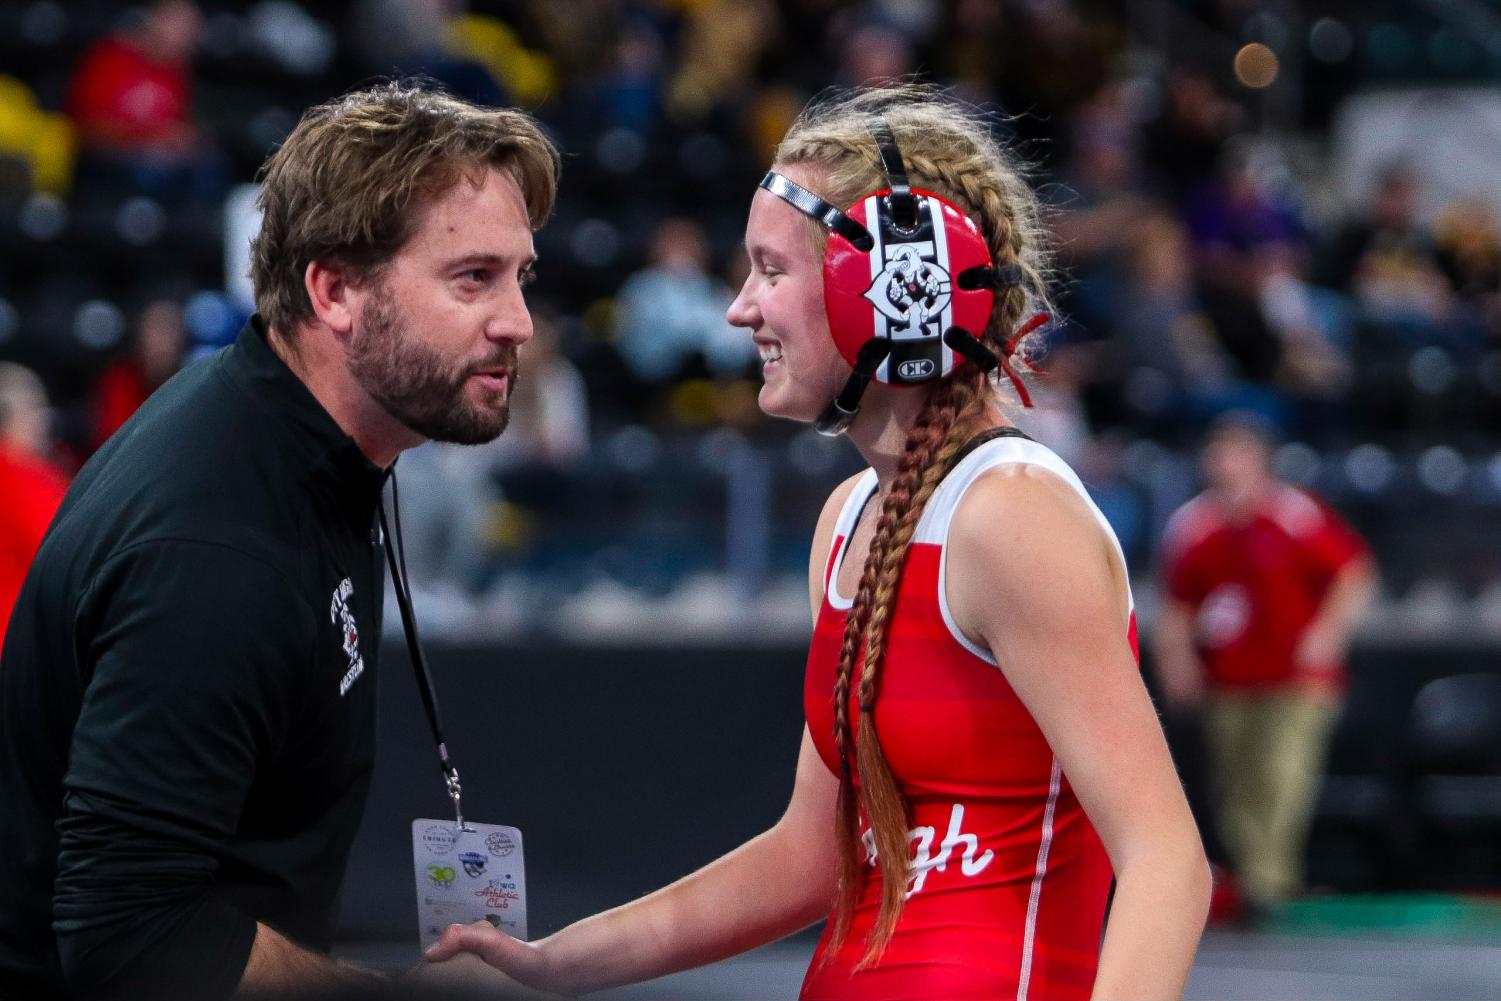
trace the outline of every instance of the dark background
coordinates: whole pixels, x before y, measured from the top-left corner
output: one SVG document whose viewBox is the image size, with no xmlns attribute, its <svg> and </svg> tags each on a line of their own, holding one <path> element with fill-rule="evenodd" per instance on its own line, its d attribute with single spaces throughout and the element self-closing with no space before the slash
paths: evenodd
<svg viewBox="0 0 1501 1001">
<path fill-rule="evenodd" d="M 803 648 L 787 645 L 586 647 L 539 643 L 513 646 L 434 646 L 429 652 L 451 752 L 462 773 L 466 817 L 519 827 L 524 834 L 530 936 L 538 938 L 578 918 L 649 892 L 699 867 L 775 823 L 790 796 L 801 728 Z M 1429 802 L 1429 751 L 1414 745 L 1414 698 L 1429 680 L 1481 669 L 1501 684 L 1501 667 L 1493 653 L 1461 644 L 1360 646 L 1352 659 L 1356 681 L 1336 741 L 1311 851 L 1311 882 L 1333 890 L 1433 890 L 1498 883 L 1495 821 L 1444 815 Z M 369 808 L 349 866 L 340 927 L 343 940 L 411 940 L 417 937 L 411 869 L 410 821 L 452 815 L 405 649 L 388 642 L 380 666 L 380 743 Z M 1197 732 L 1187 720 L 1167 721 L 1191 797 L 1200 807 L 1204 792 Z M 1464 755 L 1435 765 L 1457 772 L 1467 769 Z"/>
</svg>

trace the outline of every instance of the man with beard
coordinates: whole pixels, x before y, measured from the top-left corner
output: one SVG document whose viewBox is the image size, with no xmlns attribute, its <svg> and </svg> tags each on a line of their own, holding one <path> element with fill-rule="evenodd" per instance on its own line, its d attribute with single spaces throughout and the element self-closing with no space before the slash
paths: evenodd
<svg viewBox="0 0 1501 1001">
<path fill-rule="evenodd" d="M 0 669 L 0 998 L 226 996 L 237 990 L 322 989 L 370 976 L 327 958 L 337 893 L 364 802 L 373 759 L 376 662 L 383 586 L 380 490 L 398 453 L 427 439 L 479 444 L 504 430 L 519 349 L 533 329 L 521 290 L 534 264 L 532 233 L 551 212 L 559 155 L 532 119 L 517 111 L 479 108 L 440 94 L 389 84 L 312 108 L 263 170 L 263 227 L 252 248 L 257 313 L 232 347 L 172 378 L 87 465 L 74 482 L 20 594 Z"/>
</svg>

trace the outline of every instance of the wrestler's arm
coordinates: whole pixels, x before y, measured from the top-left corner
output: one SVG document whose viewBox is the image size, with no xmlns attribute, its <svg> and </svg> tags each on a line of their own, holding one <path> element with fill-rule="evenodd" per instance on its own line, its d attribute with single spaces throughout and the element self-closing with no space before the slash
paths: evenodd
<svg viewBox="0 0 1501 1001">
<path fill-rule="evenodd" d="M 1033 467 L 1013 466 L 992 472 L 975 483 L 957 510 L 948 541 L 948 596 L 958 627 L 991 650 L 1007 679 L 1037 721 L 1110 856 L 1117 882 L 1092 997 L 1144 1001 L 1181 997 L 1206 918 L 1211 880 L 1202 844 L 1128 640 L 1125 568 L 1083 500 L 1055 475 Z"/>
<path fill-rule="evenodd" d="M 773 827 L 701 869 L 652 894 L 573 924 L 535 943 L 520 942 L 483 923 L 450 927 L 427 955 L 431 961 L 443 961 L 463 951 L 477 952 L 489 963 L 529 986 L 550 991 L 582 993 L 649 979 L 723 959 L 786 936 L 825 916 L 833 901 L 837 864 L 833 821 L 839 781 L 820 758 L 805 727 L 790 805 Z M 823 596 L 823 575 L 836 516 L 853 485 L 853 478 L 834 491 L 820 519 L 810 557 L 810 597 L 815 618 Z"/>
</svg>

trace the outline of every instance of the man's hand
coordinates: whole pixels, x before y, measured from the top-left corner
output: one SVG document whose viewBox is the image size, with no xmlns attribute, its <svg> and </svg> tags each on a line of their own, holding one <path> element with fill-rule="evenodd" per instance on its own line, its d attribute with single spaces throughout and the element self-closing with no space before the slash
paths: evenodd
<svg viewBox="0 0 1501 1001">
<path fill-rule="evenodd" d="M 504 933 L 482 920 L 469 925 L 450 925 L 438 942 L 427 949 L 425 955 L 430 964 L 442 966 L 470 954 L 482 960 L 486 968 L 506 975 L 506 981 L 545 991 L 556 988 L 542 951 L 537 944 L 524 942 Z M 530 998 L 555 995 L 522 994 L 517 996 Z M 472 963 L 465 963 L 470 970 L 474 968 Z"/>
<path fill-rule="evenodd" d="M 385 982 L 385 978 L 373 972 L 304 949 L 265 924 L 258 924 L 252 950 L 238 988 L 241 994 L 268 994 L 286 991 L 306 991 L 313 992 L 338 988 L 374 988 Z"/>
</svg>

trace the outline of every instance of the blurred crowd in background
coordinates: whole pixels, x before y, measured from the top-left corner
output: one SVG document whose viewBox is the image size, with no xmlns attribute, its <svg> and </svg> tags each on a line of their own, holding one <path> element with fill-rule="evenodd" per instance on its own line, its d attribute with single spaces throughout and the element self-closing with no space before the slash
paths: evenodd
<svg viewBox="0 0 1501 1001">
<path fill-rule="evenodd" d="M 915 75 L 993 113 L 994 126 L 1032 166 L 1056 235 L 1057 307 L 1029 411 L 1011 399 L 1013 417 L 1080 469 L 1146 582 L 1168 514 L 1196 491 L 1196 441 L 1216 414 L 1252 410 L 1278 430 L 1277 473 L 1321 492 L 1369 539 L 1382 569 L 1383 598 L 1367 634 L 1501 635 L 1501 229 L 1498 224 L 1501 115 L 1485 85 L 1501 72 L 1496 25 L 1461 5 L 1227 0 L 645 0 L 345 0 L 164 0 L 131 8 L 95 1 L 16 0 L 0 11 L 0 357 L 41 377 L 3 379 L 7 447 L 70 473 L 182 364 L 231 340 L 252 308 L 244 273 L 256 168 L 307 106 L 379 77 L 420 75 L 471 100 L 533 109 L 567 152 L 558 213 L 538 236 L 537 337 L 524 351 L 511 429 L 492 447 L 424 446 L 398 464 L 411 571 L 430 634 L 495 636 L 531 625 L 578 635 L 738 630 L 788 635 L 806 630 L 806 542 L 827 489 L 856 467 L 854 450 L 757 412 L 758 356 L 723 314 L 746 269 L 741 239 L 749 197 L 790 117 L 824 87 Z"/>
</svg>

